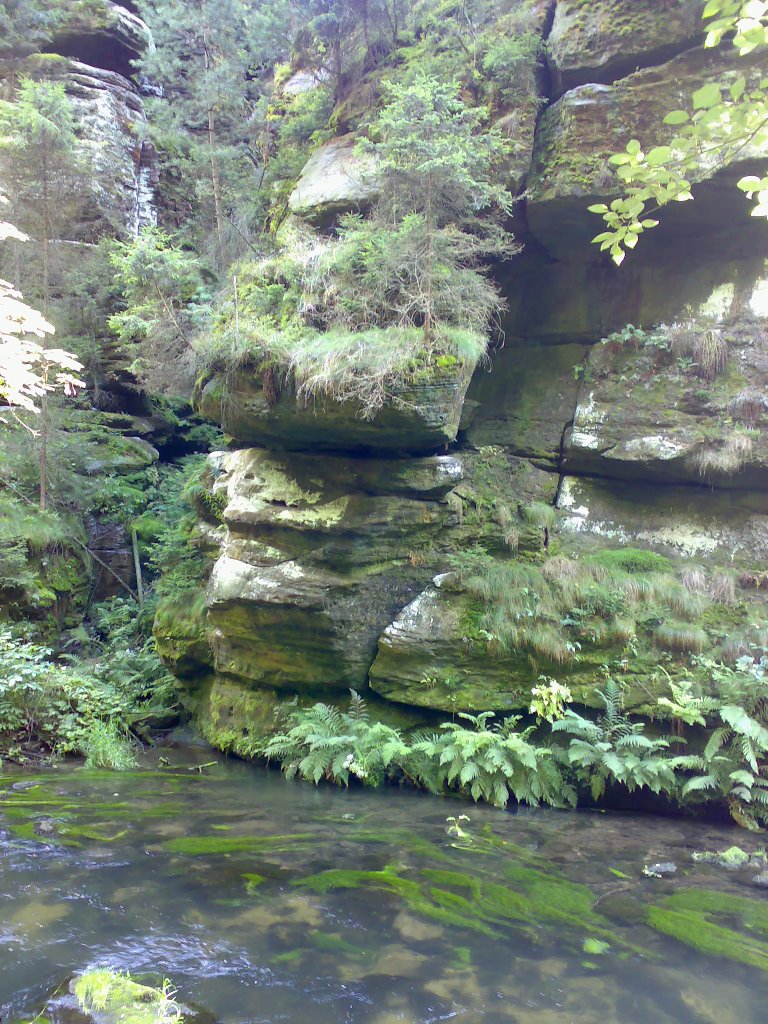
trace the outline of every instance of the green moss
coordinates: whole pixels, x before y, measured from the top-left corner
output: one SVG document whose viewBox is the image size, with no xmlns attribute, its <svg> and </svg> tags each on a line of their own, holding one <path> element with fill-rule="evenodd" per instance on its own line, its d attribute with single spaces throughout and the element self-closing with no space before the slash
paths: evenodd
<svg viewBox="0 0 768 1024">
<path fill-rule="evenodd" d="M 243 852 L 275 852 L 289 850 L 293 845 L 306 843 L 315 838 L 311 833 L 257 837 L 251 836 L 193 836 L 179 837 L 165 842 L 162 847 L 169 852 L 191 856 L 215 856 Z"/>
<path fill-rule="evenodd" d="M 412 911 L 443 924 L 467 929 L 489 935 L 497 935 L 499 926 L 513 924 L 534 928 L 544 921 L 566 926 L 578 936 L 585 931 L 626 949 L 635 949 L 621 940 L 593 910 L 594 896 L 588 888 L 531 867 L 512 865 L 507 872 L 514 885 L 510 887 L 455 870 L 427 869 L 418 872 L 416 878 L 404 878 L 391 866 L 378 870 L 333 869 L 296 881 L 294 885 L 319 893 L 326 893 L 334 889 L 367 888 L 387 892 L 400 897 Z"/>
<path fill-rule="evenodd" d="M 669 559 L 655 552 L 637 548 L 625 547 L 627 548 L 603 550 L 591 556 L 591 561 L 596 564 L 630 573 L 645 572 L 653 572 L 666 573 L 671 571 L 672 565 Z"/>
<path fill-rule="evenodd" d="M 675 893 L 660 904 L 647 909 L 647 922 L 651 928 L 691 947 L 706 955 L 725 958 L 768 971 L 768 943 L 762 940 L 768 937 L 768 908 L 761 901 L 708 890 L 686 889 Z M 741 923 L 744 931 L 738 931 L 726 925 L 735 920 Z"/>
</svg>

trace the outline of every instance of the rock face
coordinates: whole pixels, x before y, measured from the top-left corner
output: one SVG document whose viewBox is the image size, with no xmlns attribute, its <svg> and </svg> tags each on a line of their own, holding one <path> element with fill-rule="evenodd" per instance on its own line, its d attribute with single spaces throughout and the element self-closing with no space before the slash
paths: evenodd
<svg viewBox="0 0 768 1024">
<path fill-rule="evenodd" d="M 394 614 L 418 592 L 430 576 L 423 557 L 437 535 L 458 517 L 445 498 L 462 476 L 460 463 L 453 457 L 375 461 L 293 454 L 280 455 L 259 449 L 248 449 L 220 458 L 214 493 L 226 497 L 226 538 L 209 583 L 207 605 L 215 669 L 223 675 L 274 688 L 332 690 L 364 687 L 379 635 Z"/>
<path fill-rule="evenodd" d="M 608 157 L 636 136 L 646 149 L 667 139 L 663 118 L 709 76 L 727 85 L 743 72 L 750 81 L 764 73 L 755 62 L 701 47 L 700 4 L 639 0 L 557 0 L 556 4 L 513 4 L 501 19 L 525 13 L 528 30 L 548 36 L 549 104 L 542 112 L 537 97 L 546 80 L 534 58 L 515 104 L 495 93 L 493 120 L 513 138 L 512 179 L 525 180 L 526 200 L 514 227 L 526 250 L 494 270 L 507 304 L 503 343 L 471 379 L 447 376 L 401 393 L 371 421 L 332 403 L 309 408 L 246 371 L 207 383 L 199 402 L 245 449 L 215 460 L 214 492 L 223 509 L 224 541 L 207 590 L 206 627 L 213 654 L 198 695 L 198 718 L 212 741 L 231 750 L 269 726 L 276 699 L 338 699 L 345 688 L 367 691 L 377 707 L 445 717 L 458 711 L 526 711 L 540 675 L 568 683 L 577 703 L 596 709 L 605 669 L 624 686 L 627 707 L 648 714 L 671 679 L 703 678 L 699 654 L 733 665 L 739 657 L 765 655 L 768 635 L 768 288 L 765 279 L 768 231 L 732 184 L 738 175 L 764 166 L 766 154 L 745 150 L 724 170 L 701 158 L 691 203 L 673 204 L 619 271 L 589 244 L 600 223 L 585 207 L 618 194 Z M 371 202 L 372 179 L 357 166 L 350 135 L 322 146 L 310 159 L 289 204 L 295 223 L 331 228 L 339 213 Z"/>
<path fill-rule="evenodd" d="M 85 169 L 78 216 L 72 219 L 68 240 L 93 242 L 105 235 L 136 236 L 140 229 L 157 224 L 154 193 L 157 172 L 155 152 L 147 138 L 147 123 L 143 100 L 133 80 L 131 62 L 153 44 L 148 28 L 137 15 L 111 0 L 77 1 L 68 6 L 65 20 L 49 46 L 50 53 L 31 56 L 25 63 L 24 72 L 32 77 L 61 81 L 72 104 Z"/>
<path fill-rule="evenodd" d="M 50 51 L 102 69 L 114 71 L 128 78 L 133 72 L 131 62 L 153 46 L 151 34 L 147 26 L 139 16 L 122 5 L 111 0 L 75 0 L 68 5 L 63 19 L 49 47 Z"/>
<path fill-rule="evenodd" d="M 663 124 L 665 114 L 682 106 L 703 80 L 713 79 L 729 86 L 742 74 L 753 84 L 763 76 L 759 62 L 737 57 L 734 50 L 693 48 L 659 66 L 645 68 L 611 85 L 587 84 L 571 89 L 545 112 L 538 127 L 531 174 L 527 183 L 532 197 L 528 207 L 528 223 L 536 239 L 558 260 L 580 260 L 590 238 L 600 229 L 598 219 L 587 211 L 588 204 L 615 197 L 617 180 L 607 160 L 612 153 L 623 149 L 630 138 L 638 138 L 646 150 L 666 142 L 676 130 Z M 665 210 L 665 233 L 656 236 L 655 242 L 667 246 L 674 236 L 680 242 L 693 235 L 721 233 L 732 250 L 747 256 L 753 240 L 742 238 L 744 224 L 748 222 L 749 207 L 731 186 L 757 160 L 766 158 L 754 148 L 745 147 L 734 161 L 723 168 L 711 158 L 703 157 L 693 182 L 700 183 L 695 207 L 683 211 L 681 203 L 670 218 Z"/>
<path fill-rule="evenodd" d="M 566 434 L 563 465 L 567 470 L 628 478 L 638 477 L 674 482 L 707 483 L 725 487 L 765 489 L 768 484 L 768 400 L 766 396 L 768 365 L 765 328 L 768 309 L 768 282 L 762 277 L 764 262 L 732 264 L 732 280 L 721 285 L 683 321 L 654 328 L 649 335 L 631 335 L 594 347 L 585 366 L 573 423 Z"/>
<path fill-rule="evenodd" d="M 552 27 L 548 40 L 548 54 L 556 96 L 585 83 L 611 83 L 628 75 L 638 69 L 660 64 L 695 44 L 703 35 L 700 19 L 701 8 L 695 0 L 669 3 L 661 13 L 658 0 L 599 0 L 586 3 L 581 0 L 557 0 Z"/>
</svg>

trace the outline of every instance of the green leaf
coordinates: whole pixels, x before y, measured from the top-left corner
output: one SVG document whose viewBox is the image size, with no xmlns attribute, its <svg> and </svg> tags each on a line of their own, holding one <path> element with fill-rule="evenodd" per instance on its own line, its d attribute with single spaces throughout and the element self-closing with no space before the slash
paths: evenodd
<svg viewBox="0 0 768 1024">
<path fill-rule="evenodd" d="M 608 212 L 610 210 L 606 204 L 595 204 L 588 207 L 588 211 L 598 214 L 603 214 Z"/>
<path fill-rule="evenodd" d="M 730 93 L 733 100 L 738 101 L 744 93 L 746 86 L 746 79 L 742 76 L 732 84 L 730 88 Z"/>
<path fill-rule="evenodd" d="M 626 148 L 626 152 L 634 156 L 641 152 L 641 143 L 636 139 L 631 139 L 627 144 Z"/>
<path fill-rule="evenodd" d="M 646 157 L 647 164 L 651 166 L 658 166 L 666 162 L 671 159 L 672 155 L 671 147 L 667 146 L 659 146 L 651 149 Z"/>
<path fill-rule="evenodd" d="M 698 110 L 710 108 L 721 102 L 721 88 L 719 84 L 711 82 L 706 84 L 694 92 L 692 98 L 694 109 Z"/>
<path fill-rule="evenodd" d="M 689 116 L 687 112 L 683 110 L 676 110 L 667 114 L 664 118 L 664 123 L 668 125 L 679 125 L 683 124 L 689 120 Z"/>
</svg>

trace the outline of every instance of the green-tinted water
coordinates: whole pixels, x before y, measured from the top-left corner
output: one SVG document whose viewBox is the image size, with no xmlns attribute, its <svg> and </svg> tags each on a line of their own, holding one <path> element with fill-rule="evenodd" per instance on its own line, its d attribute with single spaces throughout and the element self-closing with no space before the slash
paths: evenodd
<svg viewBox="0 0 768 1024">
<path fill-rule="evenodd" d="M 725 849 L 737 841 L 755 850 L 760 843 L 724 827 L 636 816 L 525 810 L 512 814 L 405 791 L 344 791 L 285 781 L 279 774 L 228 761 L 199 773 L 185 766 L 210 759 L 207 752 L 187 747 L 169 752 L 176 766 L 118 775 L 68 766 L 35 775 L 5 772 L 0 782 L 0 1011 L 6 1021 L 34 1015 L 67 976 L 94 964 L 172 977 L 182 998 L 204 1006 L 223 1022 L 295 1022 L 301 1024 L 420 1022 L 447 1020 L 541 1024 L 747 1024 L 764 1020 L 768 981 L 768 900 L 753 883 L 756 867 L 733 870 L 690 860 L 693 849 Z M 469 813 L 468 839 L 452 840 L 446 835 L 446 816 Z M 673 876 L 647 877 L 642 868 L 660 860 L 678 864 Z"/>
</svg>

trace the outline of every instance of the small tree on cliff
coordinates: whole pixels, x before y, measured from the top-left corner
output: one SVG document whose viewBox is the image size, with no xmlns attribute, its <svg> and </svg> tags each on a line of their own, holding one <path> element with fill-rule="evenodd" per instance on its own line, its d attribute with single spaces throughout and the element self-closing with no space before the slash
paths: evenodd
<svg viewBox="0 0 768 1024">
<path fill-rule="evenodd" d="M 483 127 L 486 110 L 464 106 L 456 83 L 445 83 L 427 72 L 387 88 L 387 102 L 361 146 L 373 159 L 378 196 L 371 220 L 349 219 L 339 235 L 348 271 L 338 286 L 342 308 L 352 309 L 361 324 L 382 321 L 422 327 L 429 344 L 443 327 L 463 327 L 482 332 L 502 304 L 497 292 L 482 272 L 487 258 L 504 258 L 517 251 L 510 233 L 502 228 L 497 215 L 509 213 L 513 199 L 495 174 L 507 148 L 498 130 Z"/>
<path fill-rule="evenodd" d="M 20 65 L 24 58 L 43 49 L 52 37 L 64 11 L 64 0 L 48 0 L 44 4 L 38 0 L 0 0 L 0 59 L 3 63 L 6 88 L 6 98 L 14 99 Z"/>
</svg>

